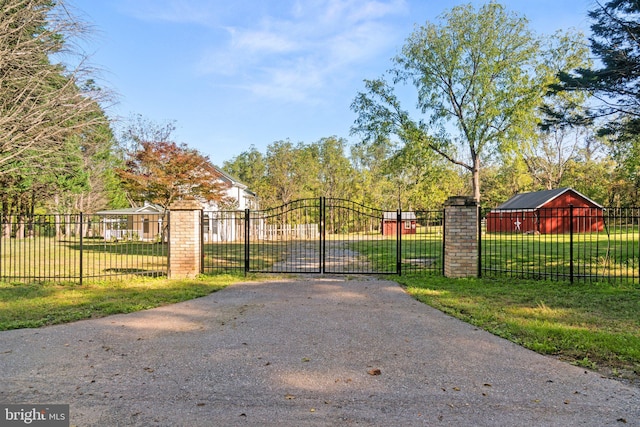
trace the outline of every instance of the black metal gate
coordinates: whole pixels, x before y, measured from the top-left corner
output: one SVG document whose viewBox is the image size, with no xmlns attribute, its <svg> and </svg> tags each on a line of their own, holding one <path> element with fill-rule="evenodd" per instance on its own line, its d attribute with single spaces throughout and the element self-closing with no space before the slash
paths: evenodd
<svg viewBox="0 0 640 427">
<path fill-rule="evenodd" d="M 315 198 L 298 200 L 273 209 L 216 214 L 221 222 L 214 228 L 238 229 L 235 234 L 227 232 L 228 240 L 205 244 L 204 271 L 216 271 L 242 268 L 245 272 L 268 273 L 369 274 L 401 274 L 405 272 L 442 272 L 443 241 L 442 237 L 443 219 L 442 211 L 403 212 L 398 210 L 392 212 L 368 207 L 352 201 L 335 198 Z"/>
<path fill-rule="evenodd" d="M 245 223 L 246 227 L 245 240 L 246 271 L 251 272 L 313 273 L 321 273 L 321 258 L 322 244 L 321 240 L 322 218 L 322 199 L 301 199 L 273 209 L 247 212 L 248 219 Z"/>
</svg>

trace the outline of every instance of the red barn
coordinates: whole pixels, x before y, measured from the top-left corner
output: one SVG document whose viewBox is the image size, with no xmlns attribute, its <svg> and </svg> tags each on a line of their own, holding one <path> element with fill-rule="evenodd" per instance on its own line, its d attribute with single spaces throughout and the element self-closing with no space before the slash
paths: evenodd
<svg viewBox="0 0 640 427">
<path fill-rule="evenodd" d="M 571 231 L 571 215 L 573 215 L 573 232 L 593 232 L 602 231 L 604 223 L 602 206 L 571 188 L 558 189 L 518 194 L 491 211 L 486 217 L 486 232 L 513 232 L 546 234 L 567 233 Z"/>
<path fill-rule="evenodd" d="M 401 212 L 401 234 L 416 234 L 417 226 L 417 218 L 415 212 Z M 384 212 L 382 222 L 382 235 L 397 235 L 397 212 Z"/>
</svg>

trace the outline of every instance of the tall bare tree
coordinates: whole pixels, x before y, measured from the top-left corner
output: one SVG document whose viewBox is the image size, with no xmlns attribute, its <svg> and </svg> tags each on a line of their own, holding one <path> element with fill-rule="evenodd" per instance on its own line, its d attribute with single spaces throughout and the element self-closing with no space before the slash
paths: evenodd
<svg viewBox="0 0 640 427">
<path fill-rule="evenodd" d="M 48 166 L 48 162 L 43 164 L 42 159 L 62 153 L 65 148 L 63 141 L 94 122 L 106 120 L 104 114 L 91 114 L 100 112 L 99 104 L 95 101 L 107 93 L 99 91 L 89 92 L 81 90 L 92 71 L 87 65 L 86 58 L 78 51 L 74 51 L 71 41 L 87 33 L 87 27 L 73 16 L 62 0 L 2 0 L 0 4 L 0 177 L 18 172 L 23 173 L 41 173 L 41 168 Z M 73 59 L 75 66 L 68 68 L 61 62 L 63 55 L 78 53 Z"/>
</svg>

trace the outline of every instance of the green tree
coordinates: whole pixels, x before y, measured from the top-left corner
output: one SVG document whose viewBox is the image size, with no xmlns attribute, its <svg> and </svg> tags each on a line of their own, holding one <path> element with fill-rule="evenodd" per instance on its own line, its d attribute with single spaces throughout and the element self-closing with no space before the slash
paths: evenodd
<svg viewBox="0 0 640 427">
<path fill-rule="evenodd" d="M 407 144 L 394 153 L 386 162 L 386 174 L 398 193 L 398 207 L 404 210 L 421 210 L 440 208 L 450 194 L 462 194 L 469 191 L 463 177 L 456 167 L 445 160 L 427 146 L 419 144 Z"/>
<path fill-rule="evenodd" d="M 573 72 L 565 71 L 560 73 L 561 82 L 555 88 L 562 91 L 586 91 L 601 103 L 591 113 L 592 117 L 609 117 L 613 118 L 608 127 L 609 132 L 623 136 L 627 135 L 632 136 L 638 134 L 640 129 L 640 53 L 640 2 L 633 0 L 609 0 L 604 5 L 596 1 L 596 7 L 588 13 L 593 22 L 591 26 L 593 36 L 590 39 L 591 52 L 599 58 L 602 65 L 598 68 L 586 67 L 577 67 Z"/>
<path fill-rule="evenodd" d="M 354 169 L 353 185 L 354 189 L 354 201 L 355 201 L 367 206 L 378 207 L 385 210 L 392 210 L 397 208 L 398 193 L 396 188 L 389 178 L 388 167 L 388 160 L 393 154 L 394 145 L 387 139 L 383 139 L 369 144 L 362 143 L 352 146 L 350 158 Z"/>
<path fill-rule="evenodd" d="M 400 103 L 391 84 L 383 79 L 365 81 L 366 91 L 357 95 L 352 107 L 358 115 L 353 130 L 364 135 L 365 140 L 374 140 L 382 135 L 395 134 L 403 145 L 412 144 L 424 145 L 449 161 L 471 172 L 473 197 L 480 201 L 480 172 L 483 158 L 512 150 L 532 133 L 536 123 L 536 112 L 549 79 L 547 70 L 540 66 L 541 52 L 541 41 L 530 32 L 525 18 L 508 12 L 504 7 L 496 3 L 489 3 L 476 10 L 470 5 L 455 7 L 441 17 L 441 24 L 428 23 L 417 29 L 407 40 L 400 54 L 394 59 L 395 67 L 391 70 L 392 84 L 411 83 L 417 91 L 417 104 L 421 112 L 426 115 L 426 120 L 416 120 Z"/>
<path fill-rule="evenodd" d="M 75 196 L 72 203 L 75 211 L 92 212 L 106 208 L 104 207 L 117 208 L 127 206 L 126 194 L 123 190 L 116 170 L 123 167 L 122 161 L 117 155 L 117 145 L 111 127 L 105 122 L 97 122 L 94 126 L 85 128 L 81 133 L 76 136 L 82 160 L 82 168 L 86 176 L 87 181 L 86 190 Z"/>
<path fill-rule="evenodd" d="M 189 197 L 196 197 L 206 201 L 224 201 L 223 183 L 219 180 L 220 175 L 207 157 L 183 144 L 168 141 L 142 141 L 137 151 L 131 155 L 124 168 L 117 171 L 131 199 L 138 204 L 145 202 L 152 202 L 167 208 L 175 201 Z"/>
<path fill-rule="evenodd" d="M 534 189 L 550 189 L 557 188 L 563 180 L 564 174 L 569 163 L 575 161 L 581 149 L 590 145 L 594 133 L 591 121 L 585 118 L 587 97 L 584 92 L 558 92 L 551 90 L 547 92 L 539 112 L 540 125 L 527 143 L 522 145 L 520 153 L 535 183 Z M 589 52 L 582 34 L 571 32 L 565 33 L 557 32 L 548 42 L 551 48 L 543 52 L 543 60 L 539 66 L 544 69 L 549 80 L 547 86 L 552 89 L 559 83 L 558 72 L 562 70 L 569 70 L 590 65 Z M 570 120 L 564 119 L 571 116 Z"/>
<path fill-rule="evenodd" d="M 343 198 L 347 199 L 351 198 L 353 191 L 352 183 L 353 177 L 353 169 L 350 160 L 345 154 L 347 142 L 344 139 L 333 136 L 327 138 L 323 138 L 310 146 L 317 168 L 314 187 L 316 187 L 316 195 L 319 195 L 332 198 Z"/>
<path fill-rule="evenodd" d="M 481 172 L 482 174 L 481 178 L 483 183 L 483 206 L 494 207 L 504 202 L 517 193 L 539 190 L 532 178 L 522 157 L 516 154 L 502 157 L 500 162 L 485 166 Z"/>
<path fill-rule="evenodd" d="M 243 152 L 232 159 L 223 163 L 223 169 L 238 179 L 257 195 L 259 199 L 263 199 L 268 192 L 268 185 L 267 168 L 265 155 L 258 151 L 256 147 L 252 145 L 248 150 Z"/>
<path fill-rule="evenodd" d="M 82 35 L 87 27 L 71 15 L 62 0 L 4 0 L 0 5 L 0 88 L 0 176 L 11 174 L 40 173 L 39 160 L 49 156 L 64 155 L 66 139 L 90 124 L 94 120 L 102 120 L 105 116 L 87 114 L 98 110 L 98 104 L 94 101 L 105 95 L 106 91 L 97 93 L 80 90 L 92 71 L 86 64 L 83 58 L 76 59 L 80 65 L 69 70 L 61 63 L 53 63 L 52 59 L 57 55 L 73 53 L 69 48 L 71 40 Z M 91 117 L 89 121 L 79 119 Z"/>
<path fill-rule="evenodd" d="M 628 191 L 627 195 L 618 193 L 614 197 L 617 203 L 628 203 L 637 204 L 640 191 L 640 165 L 638 161 L 640 149 L 640 72 L 640 2 L 633 0 L 610 0 L 604 3 L 597 2 L 588 15 L 592 19 L 590 45 L 591 51 L 599 60 L 599 67 L 579 67 L 571 72 L 564 72 L 559 75 L 561 82 L 553 88 L 560 92 L 581 92 L 591 94 L 594 107 L 580 118 L 596 121 L 601 127 L 600 134 L 610 138 L 613 158 L 618 164 L 616 175 L 623 182 L 611 186 L 618 191 Z M 574 117 L 565 117 L 559 114 L 560 119 L 570 123 Z"/>
<path fill-rule="evenodd" d="M 310 144 L 300 143 L 294 144 L 287 140 L 274 142 L 268 146 L 265 154 L 260 153 L 254 146 L 224 164 L 225 170 L 234 175 L 258 194 L 263 208 L 276 207 L 298 199 L 320 197 L 318 196 L 351 198 L 354 193 L 355 171 L 346 152 L 347 144 L 344 139 L 331 136 Z"/>
<path fill-rule="evenodd" d="M 576 159 L 571 161 L 567 165 L 567 169 L 563 181 L 560 186 L 569 186 L 584 194 L 599 203 L 608 207 L 624 205 L 630 203 L 627 198 L 630 193 L 628 187 L 630 182 L 620 177 L 617 173 L 615 163 L 611 158 L 607 156 L 600 158 L 588 160 L 579 155 Z"/>
<path fill-rule="evenodd" d="M 558 188 L 563 179 L 569 163 L 575 161 L 582 143 L 582 139 L 588 136 L 578 129 L 567 133 L 567 129 L 561 129 L 557 128 L 552 131 L 542 132 L 539 136 L 537 142 L 523 152 L 523 156 L 529 172 L 531 176 L 536 182 L 541 189 L 551 189 Z"/>
<path fill-rule="evenodd" d="M 313 192 L 313 177 L 317 175 L 317 165 L 314 161 L 312 153 L 302 142 L 294 146 L 289 140 L 272 142 L 267 148 L 266 157 L 266 172 L 269 192 L 262 197 L 266 207 L 272 207 L 288 203 L 294 200 L 316 196 Z"/>
</svg>

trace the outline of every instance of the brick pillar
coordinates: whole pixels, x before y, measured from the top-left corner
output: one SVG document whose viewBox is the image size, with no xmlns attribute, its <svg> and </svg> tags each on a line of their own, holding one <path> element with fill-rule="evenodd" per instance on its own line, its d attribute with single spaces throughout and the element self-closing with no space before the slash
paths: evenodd
<svg viewBox="0 0 640 427">
<path fill-rule="evenodd" d="M 202 253 L 202 245 L 201 241 L 202 237 L 202 228 L 201 224 L 202 210 L 201 204 L 195 200 L 191 199 L 174 202 L 169 208 L 170 212 L 169 241 L 169 278 L 192 278 L 201 273 Z"/>
<path fill-rule="evenodd" d="M 446 277 L 454 278 L 469 277 L 478 277 L 478 204 L 472 197 L 456 196 L 448 199 L 445 203 L 445 236 L 444 273 Z"/>
</svg>

